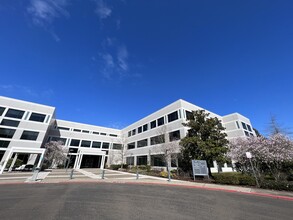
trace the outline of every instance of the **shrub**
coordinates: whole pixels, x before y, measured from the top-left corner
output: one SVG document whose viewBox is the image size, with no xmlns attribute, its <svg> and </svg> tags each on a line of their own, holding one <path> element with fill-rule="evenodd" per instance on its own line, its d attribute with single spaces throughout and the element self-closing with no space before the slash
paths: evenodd
<svg viewBox="0 0 293 220">
<path fill-rule="evenodd" d="M 15 163 L 13 168 L 21 166 L 23 163 L 23 161 L 19 159 L 16 159 Z M 9 168 L 11 166 L 13 159 L 14 158 L 10 158 L 7 163 L 6 166 L 6 168 Z"/>
<path fill-rule="evenodd" d="M 119 165 L 115 164 L 111 164 L 113 165 L 110 165 L 110 169 L 115 170 L 117 170 L 122 166 L 118 164 Z"/>
<path fill-rule="evenodd" d="M 293 182 L 283 181 L 278 181 L 278 182 L 270 180 L 266 180 L 268 181 L 265 181 L 261 184 L 261 188 L 268 189 L 276 190 L 293 191 Z"/>
<path fill-rule="evenodd" d="M 168 172 L 165 171 L 161 171 L 160 174 L 161 177 L 166 177 L 164 178 L 168 177 Z"/>
<path fill-rule="evenodd" d="M 235 185 L 245 185 L 254 186 L 255 184 L 255 180 L 252 176 L 245 174 L 238 173 L 232 172 L 233 173 L 228 172 L 230 173 L 221 173 L 213 174 L 214 179 L 216 183 L 222 184 Z"/>
</svg>

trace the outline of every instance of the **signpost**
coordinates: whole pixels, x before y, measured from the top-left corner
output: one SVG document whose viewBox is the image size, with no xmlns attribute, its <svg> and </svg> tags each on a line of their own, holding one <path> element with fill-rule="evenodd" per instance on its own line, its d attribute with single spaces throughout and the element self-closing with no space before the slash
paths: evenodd
<svg viewBox="0 0 293 220">
<path fill-rule="evenodd" d="M 256 183 L 259 189 L 260 186 L 257 178 L 256 173 L 254 169 L 254 167 L 251 159 L 252 157 L 252 156 L 251 152 L 246 152 L 246 157 L 249 159 L 252 169 L 256 182 Z"/>
<path fill-rule="evenodd" d="M 207 176 L 209 179 L 207 164 L 208 163 L 204 160 L 192 160 L 192 167 L 194 180 L 195 180 L 195 176 Z"/>
</svg>

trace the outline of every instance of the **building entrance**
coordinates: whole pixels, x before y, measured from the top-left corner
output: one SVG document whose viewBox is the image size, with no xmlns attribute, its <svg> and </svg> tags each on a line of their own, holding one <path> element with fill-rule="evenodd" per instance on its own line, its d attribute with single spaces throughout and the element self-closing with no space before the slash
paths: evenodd
<svg viewBox="0 0 293 220">
<path fill-rule="evenodd" d="M 100 168 L 101 164 L 102 156 L 98 155 L 84 155 L 82 159 L 81 165 L 80 168 Z"/>
</svg>

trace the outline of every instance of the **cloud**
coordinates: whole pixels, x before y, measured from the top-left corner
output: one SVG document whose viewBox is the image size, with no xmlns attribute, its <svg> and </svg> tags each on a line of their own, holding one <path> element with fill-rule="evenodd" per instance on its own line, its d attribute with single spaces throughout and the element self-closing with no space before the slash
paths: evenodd
<svg viewBox="0 0 293 220">
<path fill-rule="evenodd" d="M 7 85 L 0 85 L 0 90 L 3 90 L 9 93 L 25 94 L 26 95 L 31 97 L 42 98 L 49 98 L 53 96 L 54 95 L 54 91 L 51 89 L 49 89 L 41 91 L 36 91 L 26 86 L 9 84 Z"/>
<path fill-rule="evenodd" d="M 112 11 L 110 7 L 108 6 L 107 5 L 103 0 L 95 0 L 96 4 L 96 7 L 95 12 L 99 17 L 101 19 L 105 19 L 109 17 L 110 16 L 111 16 Z"/>
<path fill-rule="evenodd" d="M 53 29 L 52 24 L 54 20 L 60 17 L 64 17 L 68 18 L 70 15 L 68 11 L 64 8 L 68 5 L 69 0 L 31 0 L 29 5 L 27 8 L 27 13 L 31 16 L 33 24 L 39 27 L 40 27 L 44 28 L 47 32 L 51 34 L 55 41 L 59 42 L 61 40 L 60 39 Z"/>
<path fill-rule="evenodd" d="M 120 47 L 119 46 L 117 54 L 118 64 L 121 69 L 125 71 L 129 70 L 128 69 L 128 53 L 127 49 L 124 45 Z"/>
</svg>

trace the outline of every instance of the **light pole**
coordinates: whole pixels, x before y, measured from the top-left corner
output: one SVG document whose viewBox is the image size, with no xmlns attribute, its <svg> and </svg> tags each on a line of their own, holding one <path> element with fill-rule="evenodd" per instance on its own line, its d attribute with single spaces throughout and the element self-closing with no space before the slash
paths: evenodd
<svg viewBox="0 0 293 220">
<path fill-rule="evenodd" d="M 251 158 L 252 158 L 252 154 L 250 152 L 246 152 L 246 157 L 249 159 L 252 169 L 256 182 L 258 189 L 260 187 L 256 174 L 253 164 Z"/>
</svg>

